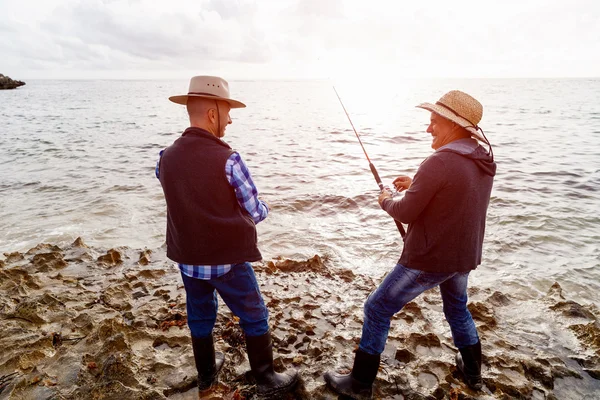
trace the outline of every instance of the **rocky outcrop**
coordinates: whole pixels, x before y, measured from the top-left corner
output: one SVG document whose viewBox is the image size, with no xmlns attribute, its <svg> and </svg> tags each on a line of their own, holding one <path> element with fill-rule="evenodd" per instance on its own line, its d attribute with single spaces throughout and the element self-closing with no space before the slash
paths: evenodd
<svg viewBox="0 0 600 400">
<path fill-rule="evenodd" d="M 213 333 L 216 349 L 227 355 L 218 384 L 209 391 L 198 394 L 197 379 L 187 320 L 185 291 L 177 268 L 166 257 L 164 249 L 132 249 L 122 246 L 108 250 L 86 245 L 81 238 L 69 245 L 40 244 L 26 252 L 7 252 L 0 256 L 0 399 L 124 399 L 149 400 L 202 399 L 257 400 L 255 381 L 249 371 L 244 335 L 238 320 L 225 305 L 220 305 Z M 469 289 L 469 308 L 479 332 L 483 348 L 483 391 L 475 392 L 467 387 L 455 366 L 456 349 L 444 315 L 440 289 L 429 290 L 405 306 L 393 319 L 373 392 L 376 399 L 434 400 L 439 399 L 470 400 L 540 399 L 551 400 L 597 399 L 600 392 L 600 311 L 595 303 L 580 304 L 571 299 L 568 292 L 555 282 L 546 295 L 521 294 L 472 285 Z M 317 255 L 307 260 L 276 259 L 252 264 L 268 311 L 277 371 L 291 367 L 299 371 L 303 381 L 285 400 L 338 399 L 321 378 L 325 371 L 349 371 L 362 331 L 365 300 L 379 283 L 374 278 L 336 267 L 330 259 Z"/>
<path fill-rule="evenodd" d="M 9 77 L 2 74 L 0 74 L 0 90 L 5 89 L 14 89 L 20 86 L 26 85 L 25 84 L 25 82 L 14 80 Z"/>
</svg>

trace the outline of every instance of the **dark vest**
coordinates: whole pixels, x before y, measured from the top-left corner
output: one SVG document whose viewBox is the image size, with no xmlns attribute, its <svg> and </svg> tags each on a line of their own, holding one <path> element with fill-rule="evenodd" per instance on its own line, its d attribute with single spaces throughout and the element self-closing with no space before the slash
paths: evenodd
<svg viewBox="0 0 600 400">
<path fill-rule="evenodd" d="M 176 262 L 193 265 L 209 265 L 230 264 L 257 261 L 262 258 L 257 246 L 257 233 L 255 224 L 251 217 L 238 203 L 234 190 L 226 179 L 225 164 L 233 150 L 224 142 L 202 129 L 189 127 L 173 144 L 165 149 L 160 162 L 160 179 L 167 205 L 167 257 Z"/>
</svg>

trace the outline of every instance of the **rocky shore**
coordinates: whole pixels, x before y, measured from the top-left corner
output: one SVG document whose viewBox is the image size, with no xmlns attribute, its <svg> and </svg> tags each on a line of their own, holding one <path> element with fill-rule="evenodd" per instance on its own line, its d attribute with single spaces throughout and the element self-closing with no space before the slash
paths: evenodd
<svg viewBox="0 0 600 400">
<path fill-rule="evenodd" d="M 2 74 L 0 74 L 0 90 L 5 89 L 14 89 L 21 86 L 25 85 L 25 82 L 20 81 L 11 79 L 11 78 Z"/>
<path fill-rule="evenodd" d="M 68 246 L 41 244 L 25 253 L 5 253 L 0 268 L 0 399 L 198 399 L 189 331 L 186 325 L 185 294 L 177 268 L 164 257 L 164 249 L 148 250 L 91 248 L 80 239 Z M 440 294 L 434 289 L 408 305 L 394 319 L 376 383 L 375 399 L 593 399 L 600 395 L 600 327 L 598 307 L 571 302 L 558 283 L 553 284 L 546 295 L 523 298 L 497 290 L 474 287 L 470 289 L 470 309 L 480 332 L 484 354 L 484 391 L 476 394 L 463 384 L 454 367 L 454 349 L 448 325 L 444 322 Z M 254 265 L 269 311 L 278 368 L 298 368 L 303 382 L 288 399 L 338 399 L 325 385 L 321 375 L 332 367 L 341 370 L 351 365 L 361 331 L 363 302 L 380 280 L 337 269 L 327 260 L 318 256 L 302 261 L 276 259 Z M 215 333 L 216 347 L 227 355 L 219 386 L 200 397 L 208 399 L 251 399 L 256 397 L 245 351 L 243 336 L 235 319 L 221 300 Z"/>
</svg>

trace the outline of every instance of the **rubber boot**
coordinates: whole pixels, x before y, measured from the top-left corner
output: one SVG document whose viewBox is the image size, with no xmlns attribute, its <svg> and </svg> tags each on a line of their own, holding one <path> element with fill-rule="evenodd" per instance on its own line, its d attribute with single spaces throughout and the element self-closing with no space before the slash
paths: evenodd
<svg viewBox="0 0 600 400">
<path fill-rule="evenodd" d="M 217 380 L 218 374 L 222 368 L 224 363 L 224 354 L 219 352 L 215 353 L 213 339 L 212 335 L 205 338 L 200 338 L 192 337 L 192 344 L 195 362 L 198 374 L 198 387 L 200 391 L 208 390 Z"/>
<path fill-rule="evenodd" d="M 373 386 L 378 370 L 380 362 L 380 355 L 372 355 L 363 351 L 359 348 L 356 353 L 352 370 L 350 374 L 342 374 L 332 371 L 327 372 L 324 376 L 325 381 L 335 392 L 358 400 L 367 399 L 371 399 Z"/>
<path fill-rule="evenodd" d="M 292 390 L 298 382 L 298 375 L 296 370 L 289 370 L 282 373 L 278 373 L 274 371 L 273 358 L 273 349 L 270 332 L 265 334 L 260 336 L 246 336 L 247 352 L 252 372 L 257 384 L 257 394 L 263 398 L 270 398 Z"/>
<path fill-rule="evenodd" d="M 483 381 L 482 383 L 481 370 L 482 357 L 481 348 L 481 344 L 478 340 L 476 344 L 464 347 L 459 349 L 459 353 L 456 354 L 456 363 L 457 367 L 461 372 L 464 375 L 465 381 L 470 388 L 478 391 L 482 389 Z"/>
</svg>

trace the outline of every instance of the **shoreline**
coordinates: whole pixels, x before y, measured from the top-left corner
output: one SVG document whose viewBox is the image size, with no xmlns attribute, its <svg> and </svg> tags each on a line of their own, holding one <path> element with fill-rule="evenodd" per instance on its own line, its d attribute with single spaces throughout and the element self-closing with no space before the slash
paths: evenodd
<svg viewBox="0 0 600 400">
<path fill-rule="evenodd" d="M 88 247 L 80 238 L 65 248 L 43 243 L 24 253 L 6 253 L 0 264 L 0 347 L 0 399 L 24 398 L 89 399 L 196 399 L 195 370 L 185 311 L 185 294 L 178 269 L 165 256 L 163 247 L 155 250 L 126 248 L 104 249 Z M 594 398 L 600 391 L 600 314 L 596 306 L 574 303 L 556 282 L 544 297 L 526 301 L 510 293 L 478 287 L 469 287 L 469 307 L 481 337 L 484 356 L 483 379 L 486 387 L 483 393 L 472 392 L 458 377 L 454 363 L 455 350 L 448 325 L 444 320 L 440 295 L 436 289 L 424 293 L 394 317 L 376 382 L 375 399 L 501 399 L 505 398 L 546 399 Z M 278 259 L 253 264 L 270 316 L 276 367 L 297 368 L 303 381 L 289 399 L 337 399 L 337 395 L 327 389 L 321 375 L 328 370 L 352 365 L 353 351 L 360 340 L 363 302 L 381 280 L 333 267 L 329 261 L 317 256 L 301 261 Z M 255 398 L 241 330 L 227 307 L 221 300 L 214 335 L 217 350 L 225 353 L 226 361 L 217 387 L 204 398 Z"/>
</svg>

